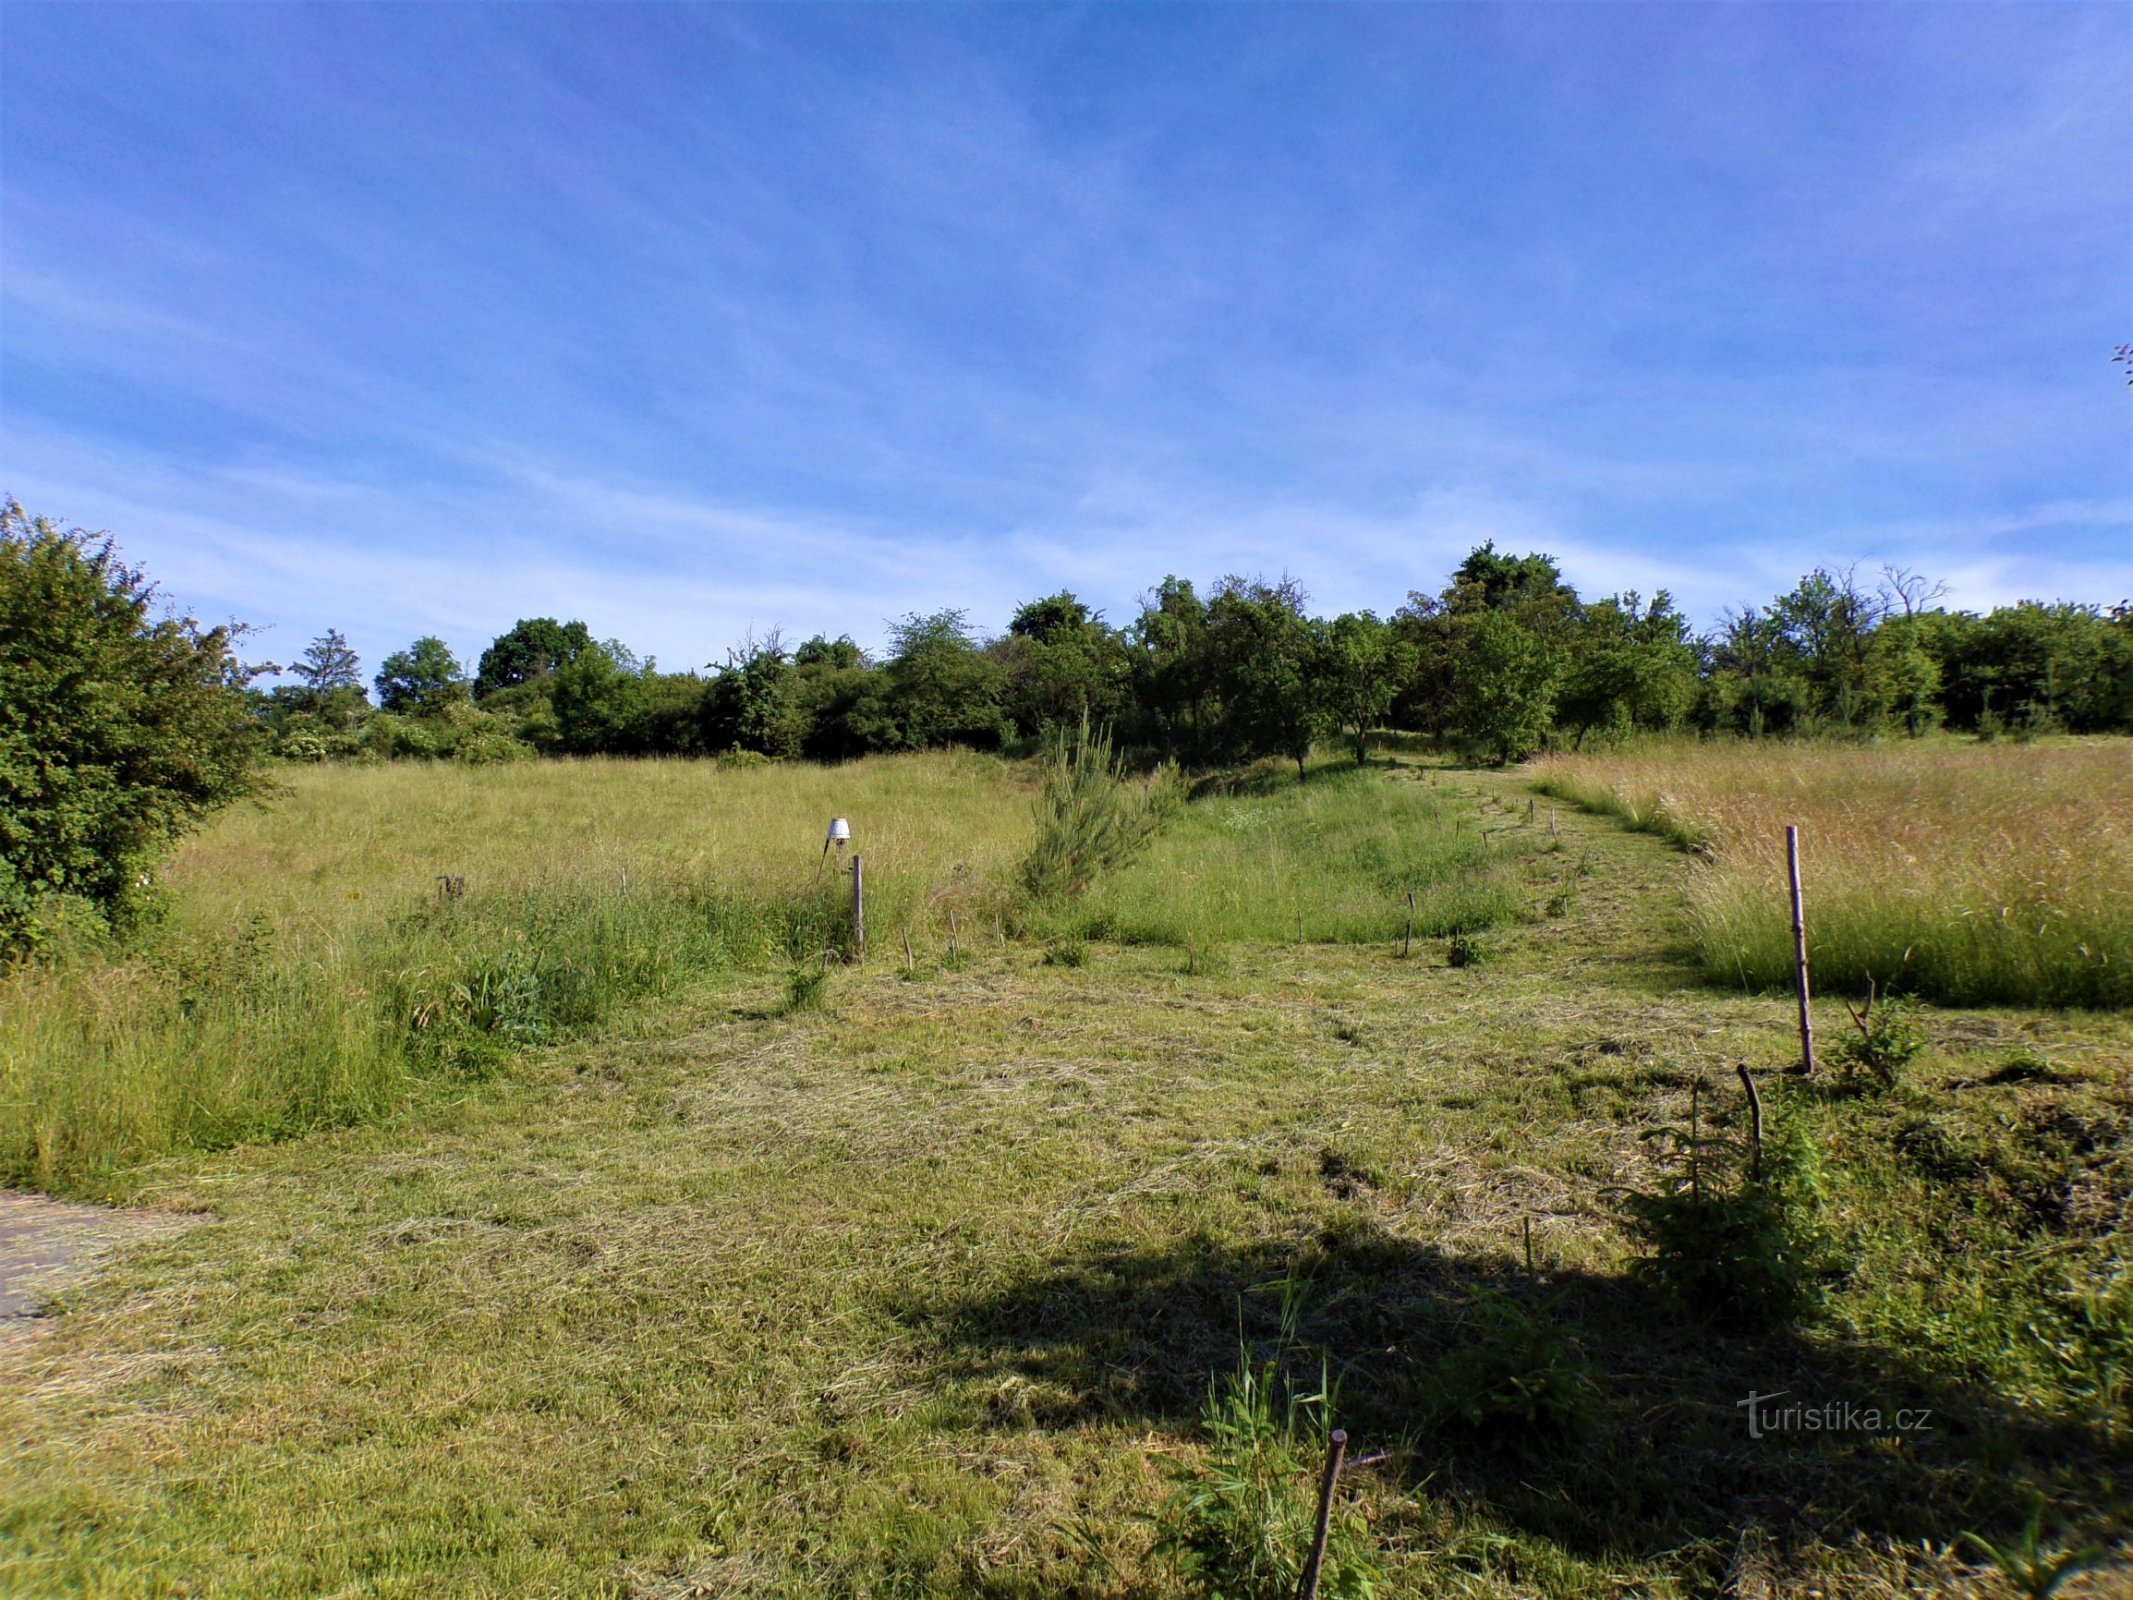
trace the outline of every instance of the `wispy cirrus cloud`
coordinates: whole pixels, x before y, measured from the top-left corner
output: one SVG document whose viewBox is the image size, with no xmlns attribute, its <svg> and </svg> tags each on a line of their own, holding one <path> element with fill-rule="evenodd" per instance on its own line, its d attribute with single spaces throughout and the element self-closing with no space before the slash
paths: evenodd
<svg viewBox="0 0 2133 1600">
<path fill-rule="evenodd" d="M 271 622 L 277 651 L 338 625 L 372 658 L 428 630 L 470 653 L 521 614 L 574 615 L 676 665 L 709 660 L 751 626 L 881 637 L 884 618 L 951 604 L 998 628 L 1015 602 L 1065 584 L 1119 617 L 1163 574 L 1292 573 L 1326 609 L 1391 609 L 1483 541 L 1553 552 L 1585 591 L 1667 588 L 1701 620 L 1788 587 L 1812 566 L 1897 563 L 1948 578 L 1959 605 L 2051 594 L 2109 602 L 2133 586 L 2133 450 L 2093 308 L 2122 301 L 2133 232 L 2133 117 L 2121 92 L 2133 23 L 2112 8 L 1867 13 L 1787 6 L 1614 12 L 1512 7 L 1313 11 L 422 10 L 54 9 L 10 13 L 0 280 L 0 480 L 39 509 L 108 528 L 194 607 Z"/>
</svg>

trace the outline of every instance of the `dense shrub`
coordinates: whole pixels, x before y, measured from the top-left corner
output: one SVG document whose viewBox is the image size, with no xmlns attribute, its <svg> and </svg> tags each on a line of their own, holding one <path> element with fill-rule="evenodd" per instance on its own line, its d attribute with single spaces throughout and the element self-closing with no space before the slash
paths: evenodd
<svg viewBox="0 0 2133 1600">
<path fill-rule="evenodd" d="M 263 740 L 246 707 L 231 628 L 204 629 L 188 617 L 156 617 L 156 588 L 142 572 L 123 563 L 108 539 L 31 517 L 12 499 L 0 511 L 0 954 L 33 946 L 47 903 L 60 896 L 84 901 L 106 920 L 122 923 L 148 904 L 152 869 L 165 849 L 201 817 L 255 789 Z"/>
</svg>

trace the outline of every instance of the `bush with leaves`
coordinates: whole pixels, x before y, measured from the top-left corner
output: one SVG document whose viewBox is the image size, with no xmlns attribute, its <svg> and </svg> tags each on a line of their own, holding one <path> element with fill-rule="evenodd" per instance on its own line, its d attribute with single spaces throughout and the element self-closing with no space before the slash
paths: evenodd
<svg viewBox="0 0 2133 1600">
<path fill-rule="evenodd" d="M 264 739 L 242 692 L 247 675 L 232 652 L 238 629 L 202 627 L 190 618 L 157 615 L 157 590 L 144 573 L 123 563 L 108 538 L 33 518 L 11 499 L 0 510 L 0 957 L 33 948 L 47 903 L 59 896 L 87 903 L 105 921 L 121 925 L 150 904 L 150 873 L 161 855 L 204 816 L 259 788 Z"/>
<path fill-rule="evenodd" d="M 1833 1054 L 1845 1088 L 1887 1091 L 1895 1087 L 1905 1068 L 1928 1048 L 1927 1038 L 1916 1022 L 1909 1002 L 1893 995 L 1878 995 L 1871 986 L 1864 1008 L 1855 1011 L 1846 1005 L 1857 1033 L 1844 1039 Z"/>
</svg>

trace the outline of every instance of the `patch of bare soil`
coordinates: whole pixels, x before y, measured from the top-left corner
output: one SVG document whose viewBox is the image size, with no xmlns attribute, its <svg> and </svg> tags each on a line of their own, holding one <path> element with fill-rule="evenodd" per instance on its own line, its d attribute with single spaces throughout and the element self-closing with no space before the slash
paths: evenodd
<svg viewBox="0 0 2133 1600">
<path fill-rule="evenodd" d="M 164 1212 L 114 1209 L 70 1204 L 35 1195 L 0 1189 L 0 1354 L 32 1337 L 54 1295 L 89 1280 L 112 1251 L 133 1241 L 191 1225 L 200 1218 Z"/>
</svg>

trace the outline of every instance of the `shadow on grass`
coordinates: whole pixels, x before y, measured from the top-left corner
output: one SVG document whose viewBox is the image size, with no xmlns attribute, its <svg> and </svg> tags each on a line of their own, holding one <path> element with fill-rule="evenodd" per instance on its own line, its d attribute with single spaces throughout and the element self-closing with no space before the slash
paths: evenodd
<svg viewBox="0 0 2133 1600">
<path fill-rule="evenodd" d="M 1870 1535 L 1949 1541 L 1962 1530 L 2013 1531 L 2041 1491 L 2069 1521 L 2105 1528 L 2125 1513 L 2125 1450 L 2114 1457 L 2099 1432 L 2081 1421 L 2035 1413 L 1910 1359 L 1789 1330 L 1735 1338 L 1680 1321 L 1629 1280 L 1581 1272 L 1527 1271 L 1512 1261 L 1460 1258 L 1347 1224 L 1296 1245 L 1189 1244 L 1169 1252 L 1088 1253 L 990 1294 L 908 1301 L 898 1312 L 930 1337 L 945 1379 L 984 1394 L 994 1426 L 1065 1426 L 1102 1420 L 1192 1430 L 1213 1375 L 1235 1369 L 1241 1337 L 1263 1354 L 1275 1339 L 1280 1282 L 1293 1272 L 1311 1281 L 1302 1335 L 1341 1371 L 1340 1414 L 1361 1449 L 1393 1445 L 1399 1475 L 1585 1557 L 1660 1558 L 1696 1545 L 1730 1551 L 1741 1528 L 1755 1524 L 1785 1541 Z M 1475 1296 L 1494 1292 L 1549 1310 L 1590 1361 L 1599 1389 L 1596 1421 L 1577 1444 L 1451 1441 L 1428 1426 L 1435 1365 L 1457 1346 Z M 1789 1404 L 1850 1426 L 1774 1425 Z M 1763 1436 L 1751 1438 L 1745 1398 L 1776 1395 L 1762 1405 Z M 1866 1411 L 1880 1412 L 1882 1432 L 1858 1426 Z"/>
</svg>

